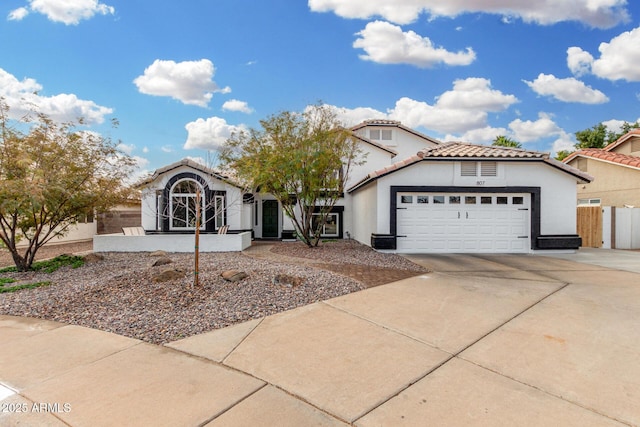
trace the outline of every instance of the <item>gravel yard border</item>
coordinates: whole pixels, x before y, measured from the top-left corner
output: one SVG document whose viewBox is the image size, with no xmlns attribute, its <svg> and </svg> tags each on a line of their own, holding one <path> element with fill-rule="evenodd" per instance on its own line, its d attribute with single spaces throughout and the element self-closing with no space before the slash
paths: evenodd
<svg viewBox="0 0 640 427">
<path fill-rule="evenodd" d="M 11 285 L 47 280 L 53 282 L 51 286 L 9 293 L 0 294 L 0 314 L 34 317 L 89 327 L 160 344 L 269 315 L 364 289 L 363 284 L 347 276 L 313 266 L 253 258 L 243 253 L 200 253 L 200 286 L 193 288 L 193 254 L 170 253 L 171 264 L 152 268 L 155 258 L 146 253 L 107 253 L 102 260 L 87 263 L 79 268 L 64 267 L 53 273 L 34 272 L 20 273 L 3 273 L 1 277 L 12 277 L 18 280 Z M 302 248 L 296 244 L 276 244 L 271 248 L 272 252 L 289 257 L 312 257 L 339 270 L 337 264 L 344 263 L 415 271 L 416 275 L 425 270 L 403 258 L 396 255 L 378 253 L 363 245 L 350 241 L 338 241 L 312 249 Z M 182 271 L 182 278 L 163 282 L 153 282 L 154 273 L 167 268 Z M 226 282 L 220 274 L 227 270 L 239 270 L 247 273 L 248 277 L 239 282 Z M 291 286 L 277 282 L 276 276 L 283 274 L 299 278 L 300 284 Z"/>
</svg>

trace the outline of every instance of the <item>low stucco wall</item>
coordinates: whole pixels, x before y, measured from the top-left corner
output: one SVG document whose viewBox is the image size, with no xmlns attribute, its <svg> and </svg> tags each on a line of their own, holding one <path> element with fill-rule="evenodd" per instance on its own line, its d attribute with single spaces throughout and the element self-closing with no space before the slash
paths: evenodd
<svg viewBox="0 0 640 427">
<path fill-rule="evenodd" d="M 93 239 L 93 252 L 152 252 L 158 250 L 163 250 L 169 252 L 194 252 L 194 234 L 162 234 L 139 236 L 126 236 L 122 234 L 110 234 L 108 235 L 95 235 Z M 215 234 L 204 234 L 200 236 L 199 248 L 200 252 L 235 252 L 244 250 L 251 245 L 251 232 L 243 232 L 242 233 L 221 235 Z"/>
</svg>

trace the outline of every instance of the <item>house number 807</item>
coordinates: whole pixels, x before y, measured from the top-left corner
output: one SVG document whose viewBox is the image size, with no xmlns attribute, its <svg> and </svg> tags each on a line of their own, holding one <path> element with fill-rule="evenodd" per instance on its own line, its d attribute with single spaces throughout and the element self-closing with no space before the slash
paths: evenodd
<svg viewBox="0 0 640 427">
<path fill-rule="evenodd" d="M 479 185 L 484 185 L 485 183 L 485 181 L 477 181 L 476 184 Z"/>
</svg>

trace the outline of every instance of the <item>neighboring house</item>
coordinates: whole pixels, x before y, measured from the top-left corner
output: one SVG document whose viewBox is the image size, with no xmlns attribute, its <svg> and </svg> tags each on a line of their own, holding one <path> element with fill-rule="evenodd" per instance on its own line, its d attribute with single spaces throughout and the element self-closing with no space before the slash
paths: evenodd
<svg viewBox="0 0 640 427">
<path fill-rule="evenodd" d="M 578 205 L 598 204 L 604 206 L 611 206 L 618 207 L 631 206 L 640 207 L 640 129 L 634 129 L 603 149 L 587 149 L 576 151 L 564 159 L 564 163 L 572 166 L 595 177 L 594 182 L 579 184 L 577 190 Z"/>
<path fill-rule="evenodd" d="M 442 143 L 393 121 L 372 119 L 350 129 L 366 154 L 365 163 L 352 169 L 348 181 L 343 184 L 344 193 L 330 214 L 322 233 L 325 238 L 352 238 L 378 249 L 395 250 L 399 252 L 465 252 L 528 253 L 535 250 L 577 248 L 581 239 L 576 235 L 575 195 L 577 183 L 589 183 L 590 175 L 552 159 L 546 154 L 502 147 L 488 147 L 462 143 Z M 247 190 L 230 179 L 195 162 L 186 159 L 160 169 L 142 183 L 142 226 L 148 235 L 177 236 L 194 231 L 194 218 L 184 206 L 195 206 L 197 189 L 203 197 L 202 206 L 205 222 L 201 229 L 204 235 L 217 233 L 224 225 L 230 235 L 247 235 L 263 239 L 278 239 L 294 235 L 292 221 L 286 217 L 279 203 L 272 195 L 261 193 L 259 189 Z"/>
</svg>

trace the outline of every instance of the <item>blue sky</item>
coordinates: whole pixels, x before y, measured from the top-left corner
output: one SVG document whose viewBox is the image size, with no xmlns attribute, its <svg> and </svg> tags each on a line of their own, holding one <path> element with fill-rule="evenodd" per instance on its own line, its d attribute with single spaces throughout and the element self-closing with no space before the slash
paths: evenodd
<svg viewBox="0 0 640 427">
<path fill-rule="evenodd" d="M 318 100 L 335 107 L 347 126 L 372 118 L 390 118 L 438 139 L 490 144 L 496 135 L 506 135 L 523 143 L 526 149 L 555 152 L 572 146 L 575 132 L 603 122 L 615 130 L 623 121 L 634 122 L 640 118 L 640 4 L 623 0 L 548 0 L 544 1 L 482 0 L 304 0 L 186 0 L 179 2 L 103 0 L 3 0 L 0 30 L 4 40 L 0 66 L 0 95 L 8 101 L 16 117 L 34 105 L 59 121 L 84 116 L 93 130 L 122 142 L 122 148 L 137 158 L 141 171 L 150 171 L 185 157 L 204 158 L 234 131 L 259 125 L 259 120 L 284 110 L 299 111 Z M 109 124 L 114 117 L 121 123 L 115 130 Z"/>
</svg>

